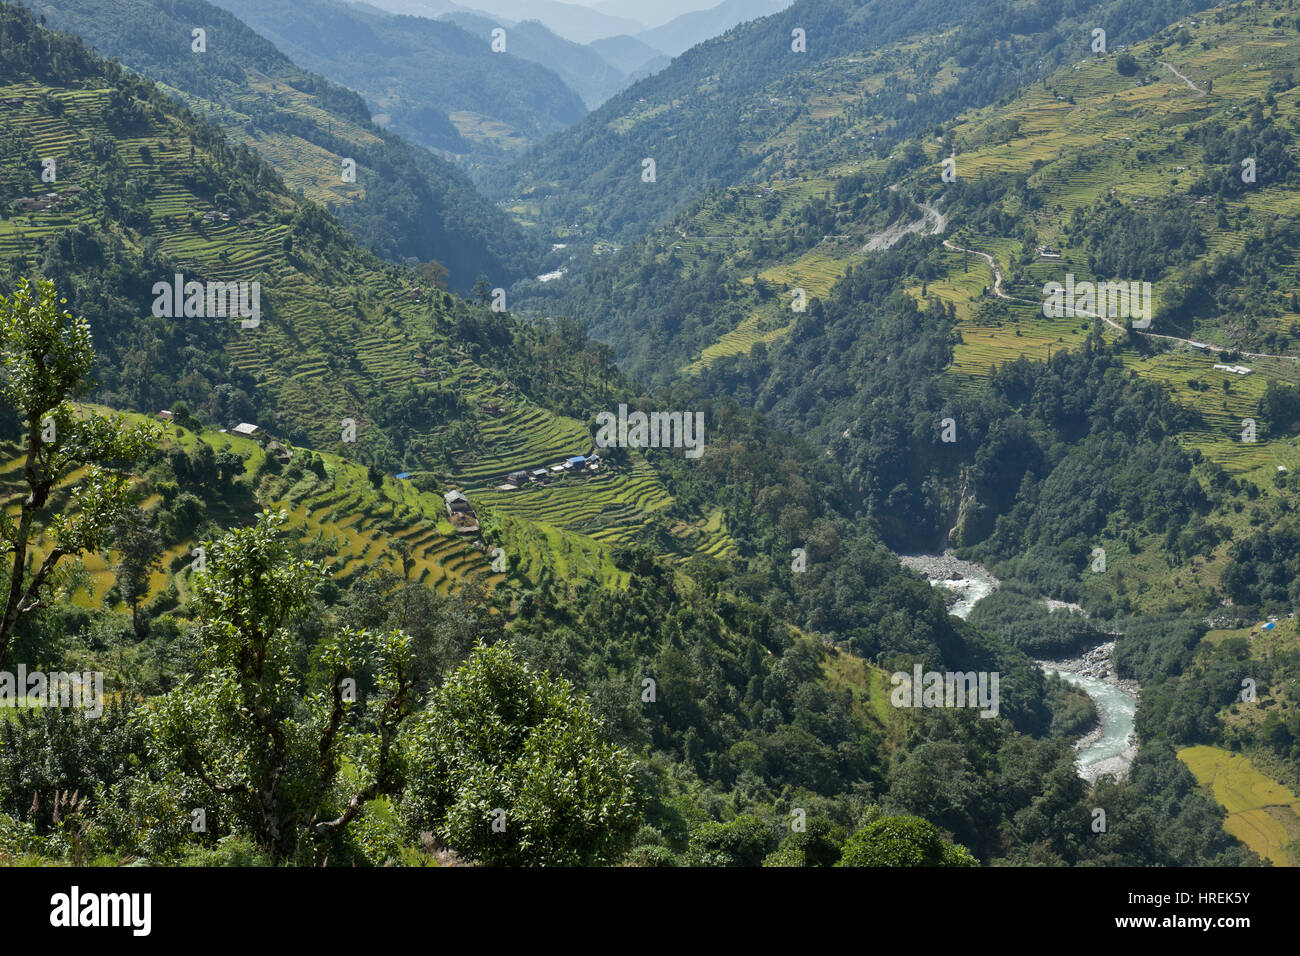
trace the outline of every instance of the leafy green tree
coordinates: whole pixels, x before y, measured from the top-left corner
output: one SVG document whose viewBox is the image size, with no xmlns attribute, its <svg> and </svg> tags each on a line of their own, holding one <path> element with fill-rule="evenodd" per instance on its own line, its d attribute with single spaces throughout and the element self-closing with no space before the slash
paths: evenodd
<svg viewBox="0 0 1300 956">
<path fill-rule="evenodd" d="M 157 429 L 152 423 L 127 426 L 121 418 L 77 413 L 71 400 L 89 389 L 88 378 L 95 362 L 89 323 L 62 309 L 52 282 L 23 280 L 12 296 L 0 296 L 0 394 L 21 419 L 27 442 L 21 477 L 26 487 L 17 515 L 0 514 L 0 560 L 7 562 L 0 571 L 8 583 L 0 625 L 0 668 L 6 664 L 18 619 L 51 602 L 64 576 L 58 567 L 63 558 L 102 550 L 111 527 L 130 505 L 129 477 L 118 469 L 139 458 L 156 439 Z M 72 474 L 88 469 L 71 491 L 62 510 L 51 512 L 51 497 L 67 488 Z M 30 550 L 39 540 L 44 553 L 38 564 Z"/>
<path fill-rule="evenodd" d="M 640 822 L 639 800 L 634 785 L 635 763 L 625 750 L 612 745 L 585 697 L 577 695 L 567 681 L 534 671 L 506 643 L 477 646 L 468 661 L 452 673 L 410 728 L 408 808 L 416 824 L 468 858 L 494 865 L 562 865 L 609 864 L 621 858 Z"/>
<path fill-rule="evenodd" d="M 977 866 L 978 862 L 965 847 L 944 841 L 939 830 L 934 824 L 916 816 L 893 816 L 879 819 L 854 833 L 847 841 L 837 866 L 886 866 L 890 867 Z"/>
<path fill-rule="evenodd" d="M 408 541 L 401 538 L 395 538 L 392 548 L 393 552 L 397 555 L 400 560 L 404 579 L 409 579 L 411 571 L 414 565 L 414 553 Z"/>
<path fill-rule="evenodd" d="M 1128 77 L 1136 75 L 1140 68 L 1139 64 L 1135 57 L 1130 53 L 1124 52 L 1119 55 L 1116 61 L 1116 68 L 1118 73 L 1123 76 Z"/>
<path fill-rule="evenodd" d="M 147 704 L 141 715 L 162 768 L 202 781 L 220 808 L 257 836 L 274 863 L 313 856 L 323 861 L 331 838 L 339 835 L 375 798 L 398 793 L 404 781 L 395 741 L 404 722 L 413 713 L 415 698 L 409 639 L 400 631 L 382 633 L 343 627 L 325 637 L 313 652 L 323 685 L 306 689 L 290 621 L 306 609 L 327 575 L 322 565 L 294 558 L 277 529 L 288 516 L 264 512 L 253 527 L 234 530 L 206 546 L 206 568 L 194 578 L 193 612 L 206 672 Z M 373 674 L 378 689 L 362 706 L 353 690 L 360 673 Z"/>
<path fill-rule="evenodd" d="M 845 835 L 845 829 L 824 818 L 819 817 L 808 820 L 806 830 L 791 833 L 783 839 L 778 849 L 763 860 L 763 866 L 800 867 L 827 867 L 835 865 L 841 856 Z"/>
<path fill-rule="evenodd" d="M 1282 437 L 1289 435 L 1300 420 L 1300 389 L 1270 379 L 1266 385 L 1265 392 L 1258 402 L 1258 415 L 1265 420 L 1268 435 Z"/>
<path fill-rule="evenodd" d="M 112 549 L 120 553 L 120 557 L 113 569 L 118 587 L 131 612 L 133 629 L 138 639 L 142 636 L 137 614 L 139 602 L 148 594 L 151 573 L 158 568 L 163 545 L 162 537 L 148 514 L 136 507 L 115 521 L 112 531 Z"/>
<path fill-rule="evenodd" d="M 776 840 L 771 826 L 755 815 L 743 815 L 725 823 L 709 822 L 693 830 L 685 862 L 693 866 L 759 867 L 775 846 Z"/>
<path fill-rule="evenodd" d="M 230 488 L 236 479 L 244 475 L 245 465 L 244 459 L 236 453 L 226 450 L 216 453 L 215 462 L 217 473 L 217 482 L 218 488 L 224 491 Z M 274 458 L 274 454 L 267 452 L 267 458 Z"/>
</svg>

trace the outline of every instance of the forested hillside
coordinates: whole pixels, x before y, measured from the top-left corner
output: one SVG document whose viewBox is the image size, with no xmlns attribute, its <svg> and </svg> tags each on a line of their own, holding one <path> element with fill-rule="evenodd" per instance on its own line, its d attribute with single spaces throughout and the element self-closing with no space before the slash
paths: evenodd
<svg viewBox="0 0 1300 956">
<path fill-rule="evenodd" d="M 476 192 L 466 175 L 454 165 L 375 126 L 362 97 L 300 68 L 231 14 L 200 0 L 179 4 L 148 0 L 63 0 L 41 7 L 49 27 L 78 34 L 100 53 L 175 91 L 195 113 L 221 126 L 233 140 L 251 147 L 276 168 L 291 190 L 329 208 L 363 243 L 391 262 L 412 258 L 446 267 L 451 286 L 466 292 L 481 274 L 507 281 L 535 274 L 531 267 L 543 247 Z M 201 55 L 191 49 L 191 28 L 201 22 L 214 38 Z M 343 160 L 355 163 L 345 174 Z"/>
</svg>

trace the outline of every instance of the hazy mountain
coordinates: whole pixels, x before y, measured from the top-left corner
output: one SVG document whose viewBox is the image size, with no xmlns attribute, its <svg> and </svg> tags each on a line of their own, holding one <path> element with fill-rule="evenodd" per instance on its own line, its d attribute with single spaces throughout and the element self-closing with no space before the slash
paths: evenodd
<svg viewBox="0 0 1300 956">
<path fill-rule="evenodd" d="M 592 41 L 589 46 L 596 51 L 610 64 L 625 74 L 629 75 L 643 70 L 650 64 L 661 62 L 666 65 L 668 61 L 662 51 L 655 49 L 636 37 L 621 35 Z"/>
<path fill-rule="evenodd" d="M 472 35 L 482 38 L 490 38 L 493 28 L 507 26 L 507 50 L 509 54 L 543 65 L 557 74 L 568 87 L 579 94 L 589 108 L 595 108 L 628 84 L 627 72 L 614 67 L 593 47 L 573 42 L 558 36 L 538 20 L 530 20 L 511 24 L 506 20 L 481 16 L 476 13 L 459 11 L 445 14 L 441 18 L 455 23 Z"/>
<path fill-rule="evenodd" d="M 423 145 L 464 155 L 460 140 L 468 141 L 470 158 L 489 159 L 518 151 L 545 136 L 572 125 L 587 112 L 582 100 L 553 72 L 522 57 L 492 52 L 489 38 L 472 35 L 453 23 L 424 17 L 401 16 L 336 0 L 222 0 L 218 2 L 273 42 L 296 62 L 364 94 L 380 124 Z"/>
<path fill-rule="evenodd" d="M 675 56 L 695 45 L 725 32 L 738 24 L 779 12 L 790 6 L 794 0 L 726 0 L 710 9 L 685 13 L 658 27 L 644 31 L 636 36 L 644 43 L 670 56 Z"/>
<path fill-rule="evenodd" d="M 660 26 L 685 14 L 708 9 L 716 4 L 716 0 L 664 0 L 650 5 L 641 0 L 596 0 L 591 5 L 597 10 L 608 15 L 628 18 L 641 21 L 647 29 Z"/>
<path fill-rule="evenodd" d="M 587 6 L 548 0 L 474 0 L 470 4 L 460 5 L 443 0 L 373 0 L 372 6 L 391 12 L 424 17 L 437 17 L 450 12 L 469 12 L 512 21 L 539 20 L 556 34 L 576 43 L 587 43 L 595 39 L 621 34 L 638 32 L 650 24 L 634 17 L 613 16 Z"/>
</svg>

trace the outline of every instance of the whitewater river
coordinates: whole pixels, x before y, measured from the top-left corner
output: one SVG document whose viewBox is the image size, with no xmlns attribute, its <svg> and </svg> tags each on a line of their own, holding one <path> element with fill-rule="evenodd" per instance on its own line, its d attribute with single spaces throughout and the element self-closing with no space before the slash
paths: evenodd
<svg viewBox="0 0 1300 956">
<path fill-rule="evenodd" d="M 1045 671 L 1058 674 L 1066 681 L 1087 693 L 1097 705 L 1101 724 L 1075 744 L 1080 776 L 1091 781 L 1103 773 L 1125 775 L 1136 752 L 1134 725 L 1138 688 L 1134 682 L 1119 680 L 1110 661 L 1113 641 L 1091 650 L 1077 659 L 1068 661 L 1038 661 Z M 956 599 L 949 612 L 963 619 L 967 618 L 977 603 L 997 589 L 999 582 L 983 566 L 944 555 L 900 555 L 902 564 L 926 577 L 932 585 L 952 591 Z M 1062 608 L 1054 613 L 1072 613 Z"/>
</svg>

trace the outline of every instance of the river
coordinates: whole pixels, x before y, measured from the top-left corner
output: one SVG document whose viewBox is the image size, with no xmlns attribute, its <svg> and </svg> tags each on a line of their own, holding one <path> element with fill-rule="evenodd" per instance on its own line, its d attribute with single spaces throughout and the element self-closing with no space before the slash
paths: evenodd
<svg viewBox="0 0 1300 956">
<path fill-rule="evenodd" d="M 1136 682 L 1119 678 L 1110 657 L 1115 644 L 1111 641 L 1094 648 L 1077 658 L 1063 661 L 1038 661 L 1045 671 L 1058 674 L 1066 681 L 1087 693 L 1097 706 L 1100 725 L 1076 742 L 1077 761 L 1080 777 L 1092 781 L 1104 773 L 1125 776 L 1137 750 L 1134 721 L 1139 689 Z M 965 620 L 978 602 L 996 590 L 1000 582 L 986 569 L 976 563 L 958 560 L 950 552 L 945 554 L 901 555 L 901 563 L 925 577 L 931 584 L 950 591 L 949 612 Z M 1051 601 L 1055 613 L 1074 613 L 1068 606 Z"/>
</svg>

